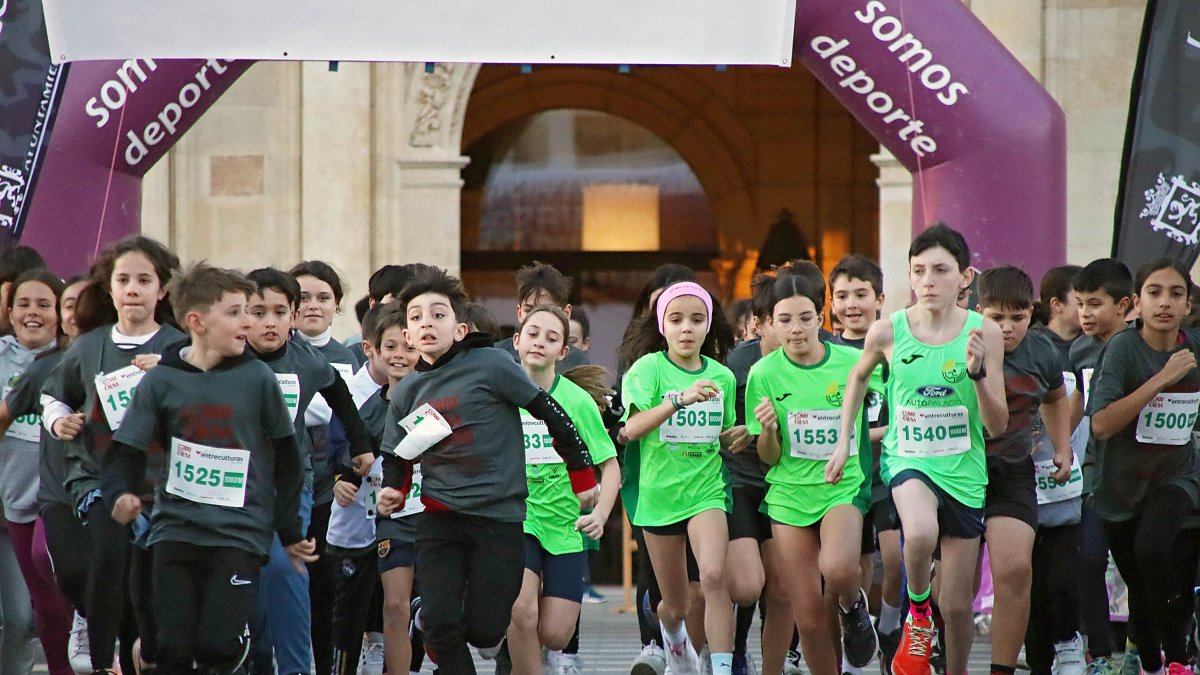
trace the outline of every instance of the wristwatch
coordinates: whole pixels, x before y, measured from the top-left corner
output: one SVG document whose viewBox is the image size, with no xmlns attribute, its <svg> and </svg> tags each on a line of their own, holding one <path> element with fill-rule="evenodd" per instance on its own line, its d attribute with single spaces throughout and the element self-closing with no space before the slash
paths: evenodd
<svg viewBox="0 0 1200 675">
<path fill-rule="evenodd" d="M 987 371 L 985 365 L 981 365 L 979 371 L 975 373 L 971 373 L 968 369 L 967 374 L 968 378 L 975 381 L 979 381 L 983 379 L 987 376 Z"/>
</svg>

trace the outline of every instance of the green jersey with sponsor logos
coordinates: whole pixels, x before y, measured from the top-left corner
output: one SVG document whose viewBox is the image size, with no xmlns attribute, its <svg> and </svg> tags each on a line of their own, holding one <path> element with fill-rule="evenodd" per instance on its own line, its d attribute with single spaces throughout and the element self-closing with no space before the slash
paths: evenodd
<svg viewBox="0 0 1200 675">
<path fill-rule="evenodd" d="M 983 316 L 969 310 L 963 328 L 953 340 L 943 345 L 927 345 L 912 335 L 905 309 L 891 315 L 894 337 L 887 398 L 892 415 L 884 441 L 881 474 L 886 483 L 905 470 L 919 471 L 957 500 L 970 507 L 979 508 L 983 506 L 987 480 L 983 430 L 974 383 L 967 376 L 966 351 L 969 331 L 982 327 Z"/>
<path fill-rule="evenodd" d="M 870 504 L 870 481 L 872 458 L 865 409 L 860 411 L 851 450 L 840 481 L 832 485 L 825 482 L 825 468 L 838 443 L 841 424 L 841 408 L 844 390 L 850 371 L 858 361 L 861 352 L 853 348 L 825 343 L 825 356 L 818 364 L 806 366 L 793 362 L 781 348 L 764 357 L 751 368 L 746 394 L 746 415 L 748 431 L 753 435 L 761 435 L 762 428 L 753 411 L 763 398 L 769 398 L 778 416 L 781 439 L 781 457 L 765 476 L 769 487 L 765 500 L 767 515 L 774 520 L 802 528 L 816 523 L 834 506 L 851 503 L 865 513 Z"/>
<path fill-rule="evenodd" d="M 721 394 L 704 402 L 694 404 L 676 412 L 662 425 L 625 449 L 626 469 L 638 477 L 637 489 L 632 505 L 626 504 L 632 523 L 639 526 L 660 526 L 678 523 L 708 509 L 731 509 L 731 497 L 728 476 L 720 455 L 719 432 L 734 426 L 736 390 L 734 374 L 727 367 L 707 357 L 702 357 L 702 367 L 693 371 L 685 370 L 669 360 L 665 352 L 657 352 L 639 358 L 624 376 L 622 390 L 627 419 L 633 412 L 647 410 L 662 404 L 670 393 L 682 393 L 702 378 L 715 382 Z"/>
<path fill-rule="evenodd" d="M 536 537 L 546 551 L 556 555 L 584 551 L 584 535 L 574 528 L 581 512 L 579 500 L 573 491 L 566 465 L 554 449 L 552 439 L 545 424 L 522 409 L 521 416 L 526 457 L 526 473 L 528 489 L 527 508 L 524 532 Z M 589 394 L 570 380 L 558 375 L 548 392 L 568 415 L 588 448 L 595 467 L 616 456 L 615 447 L 605 428 L 597 406 Z"/>
</svg>

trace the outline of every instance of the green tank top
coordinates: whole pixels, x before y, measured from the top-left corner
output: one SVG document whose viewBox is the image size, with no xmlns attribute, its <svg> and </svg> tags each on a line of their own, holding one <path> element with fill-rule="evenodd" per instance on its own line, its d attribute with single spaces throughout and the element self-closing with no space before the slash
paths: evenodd
<svg viewBox="0 0 1200 675">
<path fill-rule="evenodd" d="M 982 327 L 983 316 L 969 311 L 963 328 L 955 339 L 944 345 L 927 345 L 912 336 L 905 309 L 891 314 L 894 338 L 887 397 L 892 414 L 883 446 L 881 473 L 886 484 L 906 469 L 919 471 L 957 500 L 970 507 L 983 508 L 987 479 L 983 430 L 974 383 L 967 377 L 966 348 L 969 331 Z"/>
</svg>

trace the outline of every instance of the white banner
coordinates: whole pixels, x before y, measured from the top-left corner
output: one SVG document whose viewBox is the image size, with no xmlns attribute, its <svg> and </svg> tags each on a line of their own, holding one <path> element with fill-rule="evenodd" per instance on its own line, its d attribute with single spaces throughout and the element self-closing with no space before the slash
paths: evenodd
<svg viewBox="0 0 1200 675">
<path fill-rule="evenodd" d="M 271 60 L 614 64 L 750 64 L 791 66 L 796 0 L 357 0 L 347 3 L 301 0 L 43 0 L 51 53 L 55 62 L 131 58 L 208 58 Z"/>
</svg>

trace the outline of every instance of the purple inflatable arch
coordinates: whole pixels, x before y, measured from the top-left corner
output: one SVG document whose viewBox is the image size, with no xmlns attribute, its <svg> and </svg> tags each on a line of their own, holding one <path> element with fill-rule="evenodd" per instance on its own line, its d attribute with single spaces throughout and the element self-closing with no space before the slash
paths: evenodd
<svg viewBox="0 0 1200 675">
<path fill-rule="evenodd" d="M 960 0 L 798 0 L 794 54 L 914 176 L 913 215 L 914 231 L 941 220 L 963 231 L 972 245 L 975 266 L 985 268 L 1002 261 L 1020 264 L 1035 277 L 1065 260 L 1065 123 L 1063 113 L 1051 97 Z M 139 229 L 140 181 L 145 172 L 252 62 L 142 60 L 73 63 L 22 241 L 41 248 L 59 273 L 82 271 L 97 247 Z"/>
</svg>

